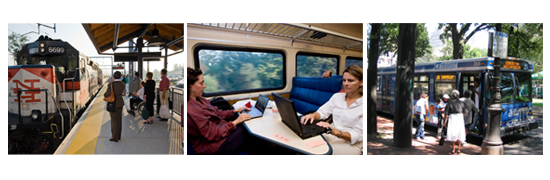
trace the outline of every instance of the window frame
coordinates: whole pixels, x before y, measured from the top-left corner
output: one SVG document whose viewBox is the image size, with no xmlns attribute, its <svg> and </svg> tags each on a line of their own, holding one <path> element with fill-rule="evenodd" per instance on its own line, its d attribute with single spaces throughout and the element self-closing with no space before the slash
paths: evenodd
<svg viewBox="0 0 550 180">
<path fill-rule="evenodd" d="M 282 81 L 283 79 L 282 86 L 278 87 L 268 88 L 254 89 L 250 89 L 234 91 L 228 91 L 212 93 L 203 93 L 203 97 L 211 97 L 225 95 L 229 95 L 246 93 L 259 92 L 265 91 L 280 90 L 285 89 L 287 85 L 286 74 L 286 54 L 284 50 L 280 49 L 275 49 L 253 48 L 245 47 L 229 46 L 213 45 L 205 44 L 201 44 L 193 48 L 193 59 L 195 64 L 194 68 L 200 68 L 200 63 L 199 54 L 200 50 L 213 50 L 232 51 L 255 52 L 276 53 L 282 55 L 282 69 L 283 73 Z"/>
<path fill-rule="evenodd" d="M 531 79 L 532 73 L 526 73 L 514 72 L 514 80 L 516 85 L 515 86 L 516 92 L 514 93 L 515 95 L 515 102 L 518 103 L 532 102 L 533 97 L 532 90 L 532 77 Z M 528 101 L 522 101 L 519 99 L 523 99 L 520 97 L 525 97 L 520 94 L 521 88 L 520 90 L 520 85 L 522 85 L 519 79 L 519 76 L 522 75 L 529 78 L 529 79 L 526 84 L 528 89 L 527 90 L 528 96 L 527 94 Z"/>
<path fill-rule="evenodd" d="M 328 57 L 332 57 L 336 58 L 336 72 L 331 73 L 334 75 L 339 75 L 339 67 L 340 55 L 329 54 L 317 53 L 308 52 L 302 51 L 298 51 L 295 56 L 295 76 L 298 77 L 298 69 L 297 71 L 298 65 L 298 57 L 299 55 L 310 56 L 315 56 Z M 317 77 L 321 77 L 323 75 L 321 74 Z"/>
<path fill-rule="evenodd" d="M 413 99 L 416 100 L 420 98 L 420 93 L 418 97 L 417 98 L 414 92 L 414 84 L 417 83 L 427 84 L 428 89 L 426 94 L 431 97 L 433 96 L 430 93 L 430 80 L 431 78 L 429 73 L 417 73 L 419 74 L 414 74 L 413 79 Z M 420 77 L 422 76 L 426 76 L 427 78 L 427 80 L 425 81 L 420 81 Z M 418 80 L 416 80 L 414 79 L 418 77 Z"/>
<path fill-rule="evenodd" d="M 449 97 L 451 94 L 452 90 L 454 90 L 456 89 L 458 85 L 457 84 L 458 77 L 457 73 L 453 72 L 444 72 L 440 73 L 434 73 L 434 80 L 433 89 L 434 87 L 433 93 L 434 99 L 438 99 L 443 97 L 442 96 L 446 93 L 440 94 L 442 95 L 438 97 L 437 94 L 437 84 L 440 83 L 446 84 L 450 84 L 454 85 L 454 88 L 451 88 L 451 92 L 448 93 Z M 455 77 L 453 82 L 447 82 L 439 80 L 436 79 L 437 75 L 452 75 Z"/>
</svg>

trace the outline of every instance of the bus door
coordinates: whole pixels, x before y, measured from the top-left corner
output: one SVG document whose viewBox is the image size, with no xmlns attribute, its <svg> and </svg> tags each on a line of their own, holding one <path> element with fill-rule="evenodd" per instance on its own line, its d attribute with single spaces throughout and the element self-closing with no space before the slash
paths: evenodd
<svg viewBox="0 0 550 180">
<path fill-rule="evenodd" d="M 482 137 L 484 136 L 485 127 L 487 116 L 485 109 L 486 105 L 485 106 L 486 94 L 489 87 L 487 85 L 487 81 L 485 73 L 481 73 L 475 72 L 477 73 L 470 73 L 467 75 L 468 81 L 468 86 L 474 86 L 473 88 L 477 90 L 479 94 L 479 98 L 476 99 L 476 94 L 472 89 L 472 94 L 471 98 L 474 102 L 479 108 L 479 113 L 475 114 L 472 119 L 472 123 L 469 130 L 473 134 Z M 461 78 L 461 85 L 465 87 L 466 83 L 465 78 Z M 478 80 L 479 88 L 475 87 L 475 80 Z"/>
<path fill-rule="evenodd" d="M 464 97 L 464 92 L 469 89 L 470 91 L 471 89 L 473 94 L 473 92 L 472 88 L 475 88 L 474 81 L 477 78 L 479 78 L 479 73 L 470 73 L 466 72 L 468 73 L 460 73 L 459 77 L 460 77 L 459 87 L 458 89 L 460 93 L 460 97 Z M 472 94 L 471 98 L 475 103 L 475 95 Z"/>
</svg>

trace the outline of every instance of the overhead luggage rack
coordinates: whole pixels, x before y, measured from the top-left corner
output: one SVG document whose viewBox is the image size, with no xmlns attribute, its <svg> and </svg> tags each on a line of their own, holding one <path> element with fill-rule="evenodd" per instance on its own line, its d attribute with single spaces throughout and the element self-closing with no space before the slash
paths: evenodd
<svg viewBox="0 0 550 180">
<path fill-rule="evenodd" d="M 355 37 L 308 25 L 302 24 L 274 23 L 190 23 L 192 24 L 236 30 L 257 33 L 266 34 L 290 38 L 291 44 L 297 39 L 343 47 L 344 52 L 347 49 L 352 49 L 362 51 L 363 49 L 363 40 Z"/>
</svg>

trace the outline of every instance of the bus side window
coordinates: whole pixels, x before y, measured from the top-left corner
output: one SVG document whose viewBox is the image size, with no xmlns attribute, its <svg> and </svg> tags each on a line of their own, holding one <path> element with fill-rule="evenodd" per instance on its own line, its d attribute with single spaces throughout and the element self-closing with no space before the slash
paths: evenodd
<svg viewBox="0 0 550 180">
<path fill-rule="evenodd" d="M 456 73 L 436 73 L 435 76 L 435 84 L 434 82 L 435 95 L 434 99 L 438 99 L 443 97 L 444 93 L 450 95 L 452 91 L 456 89 L 456 79 Z"/>
<path fill-rule="evenodd" d="M 381 84 L 380 79 L 380 75 L 377 75 L 377 88 L 376 86 L 377 91 L 380 91 L 380 82 Z"/>
<path fill-rule="evenodd" d="M 421 94 L 425 92 L 428 96 L 429 94 L 429 75 L 415 75 L 413 81 L 414 79 L 413 90 L 413 99 L 417 100 L 418 99 L 419 99 Z"/>
</svg>

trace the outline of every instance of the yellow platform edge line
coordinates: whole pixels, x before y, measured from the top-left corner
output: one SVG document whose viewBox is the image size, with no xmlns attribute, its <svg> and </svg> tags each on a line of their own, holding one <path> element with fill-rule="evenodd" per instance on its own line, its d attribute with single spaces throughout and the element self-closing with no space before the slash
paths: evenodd
<svg viewBox="0 0 550 180">
<path fill-rule="evenodd" d="M 106 92 L 106 88 L 103 88 L 103 90 L 97 94 L 95 101 L 92 106 L 77 133 L 71 142 L 65 153 L 66 154 L 95 154 L 95 150 L 101 126 L 102 119 L 104 114 L 105 102 L 101 99 L 102 95 Z"/>
</svg>

